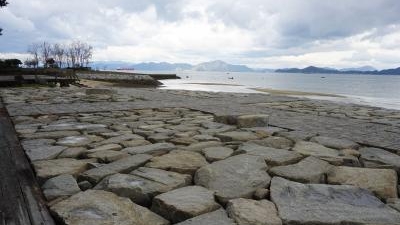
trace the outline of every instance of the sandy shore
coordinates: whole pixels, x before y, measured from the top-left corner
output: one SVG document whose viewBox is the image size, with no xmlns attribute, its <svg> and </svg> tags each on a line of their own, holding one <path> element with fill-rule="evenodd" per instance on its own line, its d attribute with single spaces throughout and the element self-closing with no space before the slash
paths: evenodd
<svg viewBox="0 0 400 225">
<path fill-rule="evenodd" d="M 251 88 L 251 90 L 255 90 L 257 91 L 264 92 L 275 95 L 294 96 L 314 96 L 333 97 L 337 97 L 344 98 L 344 96 L 332 94 L 319 93 L 313 92 L 292 91 L 286 90 L 280 90 L 264 88 Z"/>
</svg>

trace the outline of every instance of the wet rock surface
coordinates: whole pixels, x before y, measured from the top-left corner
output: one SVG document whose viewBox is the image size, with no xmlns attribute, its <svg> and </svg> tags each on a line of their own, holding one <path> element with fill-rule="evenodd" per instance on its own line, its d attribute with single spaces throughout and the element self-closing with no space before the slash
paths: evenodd
<svg viewBox="0 0 400 225">
<path fill-rule="evenodd" d="M 259 188 L 267 187 L 271 179 L 267 172 L 267 166 L 261 157 L 250 155 L 237 155 L 208 165 L 201 168 L 196 172 L 195 179 L 195 183 L 210 189 L 216 192 L 215 194 L 219 201 L 224 204 L 231 199 L 243 197 L 251 198 L 255 191 Z"/>
<path fill-rule="evenodd" d="M 396 190 L 398 186 L 397 173 L 400 167 L 400 112 L 360 106 L 268 95 L 177 91 L 167 90 L 115 88 L 86 93 L 85 88 L 72 88 L 59 89 L 1 89 L 0 93 L 12 118 L 24 149 L 32 164 L 53 213 L 59 221 L 70 224 L 166 224 L 179 222 L 183 224 L 279 224 L 279 219 L 285 224 L 400 224 L 398 201 Z M 229 201 L 235 202 L 234 206 L 229 207 Z M 150 212 L 153 207 L 161 211 Z"/>
<path fill-rule="evenodd" d="M 342 184 L 353 185 L 358 187 L 367 189 L 376 194 L 378 197 L 383 199 L 396 198 L 398 197 L 397 185 L 398 185 L 397 179 L 397 175 L 395 171 L 391 169 L 375 169 L 365 168 L 343 167 L 336 167 L 329 172 L 327 179 L 328 183 L 333 184 Z"/>
<path fill-rule="evenodd" d="M 239 225 L 282 225 L 282 221 L 278 216 L 277 210 L 275 206 L 272 202 L 265 200 L 257 201 L 248 199 L 238 198 L 240 199 L 229 200 L 227 207 L 227 211 L 230 217 L 234 219 L 235 222 Z"/>
<path fill-rule="evenodd" d="M 304 183 L 326 183 L 326 177 L 328 172 L 334 167 L 327 162 L 311 156 L 306 158 L 295 164 L 284 166 L 279 166 L 271 168 L 268 172 L 272 175 L 282 177 L 290 180 L 299 182 Z"/>
<path fill-rule="evenodd" d="M 80 224 L 84 225 L 95 224 L 120 224 L 161 225 L 168 225 L 169 222 L 156 214 L 145 208 L 133 203 L 128 199 L 119 197 L 112 193 L 103 191 L 89 190 L 75 195 L 50 207 L 50 210 L 55 214 L 56 218 L 64 224 L 71 225 Z"/>
<path fill-rule="evenodd" d="M 180 222 L 205 213 L 211 212 L 221 207 L 219 204 L 214 201 L 214 197 L 213 192 L 205 188 L 198 186 L 190 186 L 181 188 L 159 195 L 154 198 L 152 206 L 152 210 L 156 212 L 174 223 Z"/>
<path fill-rule="evenodd" d="M 370 192 L 366 190 L 352 186 L 342 185 L 308 184 L 303 184 L 286 180 L 278 177 L 273 177 L 271 184 L 271 199 L 276 205 L 284 224 L 370 224 L 400 224 L 400 213 L 387 206 L 377 198 Z"/>
</svg>

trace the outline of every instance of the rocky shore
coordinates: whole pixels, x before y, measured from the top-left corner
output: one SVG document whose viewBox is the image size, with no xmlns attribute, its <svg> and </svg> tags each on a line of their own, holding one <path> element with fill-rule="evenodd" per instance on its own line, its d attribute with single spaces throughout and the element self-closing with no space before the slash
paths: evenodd
<svg viewBox="0 0 400 225">
<path fill-rule="evenodd" d="M 14 123 L 17 134 L 35 172 L 50 211 L 58 223 L 72 225 L 90 224 L 191 225 L 288 225 L 297 224 L 312 225 L 316 224 L 331 225 L 400 225 L 400 207 L 398 174 L 400 170 L 400 111 L 306 99 L 260 94 L 237 94 L 122 88 L 96 89 L 71 87 L 58 89 L 45 88 L 1 89 L 0 94 Z"/>
</svg>

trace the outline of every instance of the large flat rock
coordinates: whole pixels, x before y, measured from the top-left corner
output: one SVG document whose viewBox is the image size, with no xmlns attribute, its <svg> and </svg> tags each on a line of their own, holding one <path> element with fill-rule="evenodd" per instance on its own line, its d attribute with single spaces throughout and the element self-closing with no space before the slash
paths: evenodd
<svg viewBox="0 0 400 225">
<path fill-rule="evenodd" d="M 341 138 L 335 138 L 323 136 L 318 136 L 311 138 L 311 141 L 318 143 L 330 148 L 339 149 L 353 149 L 358 148 L 359 145 L 355 142 L 347 139 Z"/>
<path fill-rule="evenodd" d="M 222 209 L 218 209 L 218 210 L 208 213 L 203 214 L 199 216 L 189 219 L 175 225 L 237 225 L 233 220 L 228 217 L 226 212 Z"/>
<path fill-rule="evenodd" d="M 178 150 L 174 150 L 167 154 L 160 156 L 152 158 L 150 162 L 146 164 L 146 167 L 156 168 L 166 170 L 168 170 L 180 173 L 189 174 L 193 175 L 197 169 L 203 166 L 208 164 L 205 158 L 199 153 L 195 152 Z"/>
<path fill-rule="evenodd" d="M 64 146 L 58 146 L 44 145 L 42 146 L 36 146 L 35 148 L 31 148 L 25 149 L 25 152 L 28 157 L 31 161 L 44 160 L 55 159 L 60 153 L 66 149 L 68 148 Z"/>
<path fill-rule="evenodd" d="M 216 191 L 216 195 L 219 201 L 225 204 L 228 200 L 241 197 L 250 198 L 257 189 L 267 187 L 269 184 L 271 179 L 267 172 L 267 166 L 262 157 L 251 155 L 238 155 L 219 161 L 203 167 L 198 170 L 195 175 L 195 183 L 210 189 Z"/>
<path fill-rule="evenodd" d="M 263 157 L 269 166 L 276 166 L 287 165 L 295 163 L 301 160 L 304 156 L 296 152 L 290 151 L 283 149 L 279 149 L 268 147 L 263 146 L 253 143 L 246 143 L 242 145 L 241 145 L 237 151 L 234 153 L 242 153 Z"/>
<path fill-rule="evenodd" d="M 37 176 L 40 182 L 42 182 L 50 178 L 63 174 L 69 174 L 75 176 L 76 176 L 87 169 L 88 161 L 89 160 L 79 160 L 67 158 L 63 158 L 65 159 L 58 159 L 38 161 L 33 162 L 33 166 L 35 170 Z"/>
<path fill-rule="evenodd" d="M 400 173 L 400 156 L 379 148 L 362 148 L 358 151 L 361 153 L 361 161 L 364 163 L 365 167 L 378 168 L 386 168 L 390 167 L 396 169 L 398 173 L 399 171 Z"/>
<path fill-rule="evenodd" d="M 397 190 L 397 182 L 398 180 L 396 171 L 389 169 L 376 169 L 366 168 L 344 167 L 336 167 L 330 171 L 328 175 L 328 183 L 333 184 L 345 184 L 352 185 L 370 190 L 380 198 L 385 199 L 398 197 Z"/>
<path fill-rule="evenodd" d="M 110 191 L 120 196 L 130 198 L 134 202 L 141 205 L 149 206 L 154 196 L 178 188 L 192 184 L 191 183 L 191 176 L 163 170 L 151 168 L 141 167 L 131 172 L 131 174 L 117 174 L 111 175 L 103 179 L 94 189 Z"/>
<path fill-rule="evenodd" d="M 235 222 L 239 225 L 282 225 L 282 220 L 278 217 L 276 208 L 273 202 L 265 200 L 258 201 L 249 199 L 237 198 L 239 199 L 230 200 L 227 206 L 227 210 L 229 217 L 234 219 Z"/>
<path fill-rule="evenodd" d="M 80 189 L 75 179 L 72 175 L 67 174 L 63 174 L 56 177 L 54 177 L 46 181 L 42 187 L 43 191 L 43 193 L 48 201 L 50 201 L 59 197 L 63 197 L 70 196 L 79 192 L 80 192 Z"/>
<path fill-rule="evenodd" d="M 396 225 L 400 224 L 400 213 L 389 207 L 384 204 L 369 191 L 357 187 L 345 185 L 305 184 L 294 182 L 278 177 L 273 177 L 271 184 L 271 199 L 276 205 L 278 209 L 279 215 L 282 219 L 284 224 L 293 224 L 306 225 L 310 224 L 333 225 L 349 224 L 352 225 Z"/>
<path fill-rule="evenodd" d="M 167 153 L 171 151 L 176 149 L 176 147 L 174 144 L 168 143 L 155 143 L 157 144 L 153 144 L 141 146 L 131 147 L 123 149 L 122 151 L 127 152 L 131 154 L 149 154 L 155 156 L 162 155 Z"/>
<path fill-rule="evenodd" d="M 89 191 L 82 192 L 75 195 L 50 207 L 50 209 L 55 217 L 63 224 L 70 225 L 109 225 L 113 224 L 124 225 L 129 225 L 133 224 L 142 225 L 169 225 L 169 222 L 146 208 L 142 207 L 131 202 L 129 199 L 120 197 L 110 192 L 95 190 L 87 190 Z"/>
<path fill-rule="evenodd" d="M 295 164 L 284 166 L 279 166 L 271 168 L 268 172 L 274 176 L 278 176 L 283 177 L 290 180 L 299 182 L 304 183 L 325 183 L 326 179 L 325 179 L 327 174 L 331 168 L 334 168 L 327 162 L 311 156 L 306 158 Z"/>
<path fill-rule="evenodd" d="M 93 184 L 97 184 L 100 180 L 109 175 L 111 175 L 117 173 L 128 173 L 137 168 L 144 165 L 144 164 L 152 158 L 152 156 L 144 154 L 137 154 L 139 155 L 135 155 L 124 158 L 102 166 L 97 168 L 95 168 L 88 170 L 81 174 L 80 173 L 79 179 L 82 180 L 86 180 L 92 183 Z"/>
<path fill-rule="evenodd" d="M 187 187 L 180 188 L 169 192 L 161 194 L 157 196 L 153 199 L 152 210 L 153 211 L 174 223 L 180 222 L 205 213 L 211 212 L 221 207 L 221 206 L 214 201 L 213 191 L 208 190 L 203 187 L 197 186 L 189 186 Z"/>
</svg>

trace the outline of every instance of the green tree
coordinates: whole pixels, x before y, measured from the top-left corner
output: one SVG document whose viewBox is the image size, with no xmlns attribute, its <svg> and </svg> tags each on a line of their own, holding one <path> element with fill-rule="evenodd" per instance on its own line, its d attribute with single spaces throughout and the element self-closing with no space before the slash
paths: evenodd
<svg viewBox="0 0 400 225">
<path fill-rule="evenodd" d="M 4 7 L 9 3 L 5 0 L 0 0 L 0 8 L 3 7 Z M 2 28 L 0 28 L 0 35 L 2 35 L 2 34 L 1 31 L 2 33 Z"/>
</svg>

